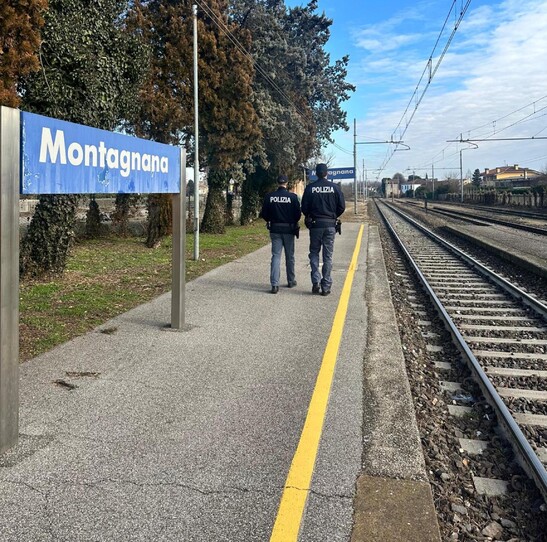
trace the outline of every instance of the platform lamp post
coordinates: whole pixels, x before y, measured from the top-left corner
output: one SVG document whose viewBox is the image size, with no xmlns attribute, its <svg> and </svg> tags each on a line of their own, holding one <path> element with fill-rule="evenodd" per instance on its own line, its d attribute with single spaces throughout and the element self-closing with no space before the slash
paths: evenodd
<svg viewBox="0 0 547 542">
<path fill-rule="evenodd" d="M 461 194 L 461 203 L 465 202 L 464 201 L 464 190 L 463 177 L 462 156 L 462 152 L 466 150 L 473 150 L 479 148 L 477 147 L 479 146 L 474 143 L 470 142 L 467 144 L 474 145 L 473 147 L 463 148 L 465 149 L 460 149 L 459 153 L 460 159 L 460 172 Z"/>
<path fill-rule="evenodd" d="M 199 118 L 198 95 L 198 51 L 197 28 L 197 5 L 192 5 L 193 21 L 193 64 L 194 86 L 194 107 L 195 137 L 194 177 L 194 261 L 199 260 L 199 206 L 200 202 L 199 195 L 199 186 L 200 182 L 199 169 Z"/>
<path fill-rule="evenodd" d="M 357 215 L 357 119 L 353 119 L 353 214 Z"/>
</svg>

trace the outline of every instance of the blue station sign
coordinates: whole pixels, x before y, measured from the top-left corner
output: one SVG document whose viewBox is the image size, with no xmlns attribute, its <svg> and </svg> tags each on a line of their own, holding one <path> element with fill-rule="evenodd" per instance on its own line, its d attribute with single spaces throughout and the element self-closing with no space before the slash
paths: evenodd
<svg viewBox="0 0 547 542">
<path fill-rule="evenodd" d="M 180 148 L 109 131 L 89 127 L 31 113 L 21 112 L 21 194 L 150 193 L 180 193 Z"/>
<path fill-rule="evenodd" d="M 346 179 L 355 179 L 355 173 L 354 167 L 347 167 L 345 168 L 328 168 L 328 179 L 332 181 L 336 181 Z M 308 174 L 308 178 L 312 181 L 318 180 L 314 172 L 307 170 Z"/>
</svg>

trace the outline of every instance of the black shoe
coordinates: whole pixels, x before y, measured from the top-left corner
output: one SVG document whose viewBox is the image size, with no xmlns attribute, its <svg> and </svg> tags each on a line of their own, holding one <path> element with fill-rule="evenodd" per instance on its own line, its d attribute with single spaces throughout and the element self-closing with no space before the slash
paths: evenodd
<svg viewBox="0 0 547 542">
<path fill-rule="evenodd" d="M 320 288 L 319 284 L 313 284 L 312 287 L 312 293 L 315 294 L 319 294 L 320 292 Z"/>
<path fill-rule="evenodd" d="M 296 280 L 292 281 L 289 281 L 288 284 L 288 288 L 292 288 L 296 286 L 297 286 L 297 284 Z"/>
<path fill-rule="evenodd" d="M 279 287 L 277 286 L 272 286 L 272 289 L 271 287 L 270 293 L 275 294 L 277 294 L 279 290 Z"/>
<path fill-rule="evenodd" d="M 321 294 L 322 296 L 326 296 L 330 295 L 331 291 L 330 289 L 326 290 L 322 290 Z"/>
</svg>

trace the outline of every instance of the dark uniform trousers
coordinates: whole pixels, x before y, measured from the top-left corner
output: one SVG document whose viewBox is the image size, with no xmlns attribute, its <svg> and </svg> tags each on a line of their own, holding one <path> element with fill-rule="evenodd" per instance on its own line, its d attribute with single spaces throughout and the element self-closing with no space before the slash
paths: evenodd
<svg viewBox="0 0 547 542">
<path fill-rule="evenodd" d="M 312 284 L 320 284 L 322 289 L 327 291 L 331 289 L 332 281 L 331 273 L 332 269 L 333 255 L 335 235 L 336 231 L 334 226 L 330 227 L 313 227 L 309 230 L 310 240 L 310 249 L 309 258 L 311 270 L 311 278 Z M 321 247 L 323 248 L 322 253 L 323 266 L 320 272 L 320 255 Z"/>
<path fill-rule="evenodd" d="M 295 242 L 295 235 L 291 233 L 276 233 L 270 232 L 270 236 L 272 247 L 272 254 L 270 270 L 270 282 L 272 286 L 278 286 L 280 279 L 280 270 L 281 254 L 284 247 L 285 252 L 285 256 L 287 279 L 289 284 L 295 281 L 295 258 L 294 254 Z"/>
</svg>

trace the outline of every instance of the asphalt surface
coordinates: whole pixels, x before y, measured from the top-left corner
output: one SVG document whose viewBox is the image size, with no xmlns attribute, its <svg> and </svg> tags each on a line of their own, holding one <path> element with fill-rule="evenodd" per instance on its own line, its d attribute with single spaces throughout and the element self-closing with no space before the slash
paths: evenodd
<svg viewBox="0 0 547 542">
<path fill-rule="evenodd" d="M 332 295 L 325 297 L 311 294 L 307 232 L 303 232 L 295 250 L 298 286 L 289 290 L 283 283 L 277 296 L 269 293 L 269 246 L 193 280 L 186 288 L 186 331 L 170 331 L 170 293 L 115 318 L 94 331 L 21 365 L 20 443 L 0 459 L 0 541 L 269 541 L 287 476 L 299 439 L 361 224 L 348 222 L 335 243 Z M 381 391 L 374 392 L 375 380 L 381 380 L 382 367 L 394 357 L 390 346 L 382 359 L 382 320 L 394 318 L 385 275 L 377 233 L 371 237 L 367 225 L 360 249 L 321 440 L 299 537 L 300 541 L 346 541 L 352 536 L 357 477 L 361 474 L 425 481 L 426 478 L 401 354 L 397 353 L 397 379 L 390 370 L 383 389 L 402 388 L 393 394 L 409 402 L 388 410 L 388 424 L 382 425 Z M 366 280 L 381 284 L 373 299 L 367 301 Z M 366 279 L 369 241 L 376 280 Z M 364 360 L 377 367 L 365 384 Z M 374 312 L 376 332 L 369 338 L 369 310 Z M 380 397 L 364 415 L 364 389 L 368 399 Z M 398 418 L 408 408 L 408 418 Z M 390 529 L 397 531 L 394 517 Z M 381 443 L 382 432 L 389 441 Z"/>
</svg>

